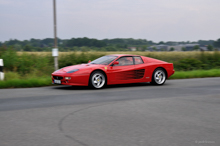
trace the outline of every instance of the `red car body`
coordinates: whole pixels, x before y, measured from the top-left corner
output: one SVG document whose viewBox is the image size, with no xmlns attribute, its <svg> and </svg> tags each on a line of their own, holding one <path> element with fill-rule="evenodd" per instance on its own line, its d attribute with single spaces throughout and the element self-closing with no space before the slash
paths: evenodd
<svg viewBox="0 0 220 146">
<path fill-rule="evenodd" d="M 84 64 L 74 65 L 66 67 L 52 73 L 52 83 L 57 84 L 67 85 L 78 86 L 88 86 L 90 82 L 91 75 L 94 71 L 98 71 L 103 73 L 105 76 L 106 80 L 105 84 L 109 85 L 114 84 L 124 84 L 131 83 L 148 82 L 152 82 L 153 74 L 155 70 L 159 68 L 163 70 L 165 70 L 164 71 L 166 75 L 166 79 L 170 77 L 175 71 L 172 63 L 168 63 L 163 61 L 147 57 L 136 55 L 131 55 L 116 54 L 112 55 L 106 55 L 112 57 L 112 56 L 116 57 L 108 64 L 89 64 L 91 63 Z M 125 57 L 129 58 L 133 58 L 133 64 L 125 65 L 118 65 L 118 60 Z M 140 61 L 142 60 L 142 62 L 136 63 L 135 59 L 137 58 L 139 62 Z M 73 71 L 73 73 L 67 73 L 70 72 Z"/>
</svg>

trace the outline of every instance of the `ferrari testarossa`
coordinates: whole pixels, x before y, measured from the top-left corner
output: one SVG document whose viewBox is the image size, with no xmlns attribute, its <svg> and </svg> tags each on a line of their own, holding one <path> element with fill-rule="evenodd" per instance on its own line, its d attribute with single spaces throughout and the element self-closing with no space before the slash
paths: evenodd
<svg viewBox="0 0 220 146">
<path fill-rule="evenodd" d="M 101 57 L 93 61 L 86 64 L 82 64 L 64 67 L 52 73 L 52 83 L 57 84 L 77 86 L 90 86 L 94 88 L 103 88 L 105 85 L 120 84 L 134 83 L 147 82 L 158 85 L 162 85 L 165 83 L 166 79 L 170 77 L 175 71 L 172 63 L 168 63 L 163 61 L 147 57 L 136 55 L 132 55 L 112 54 L 114 55 L 109 55 Z"/>
</svg>

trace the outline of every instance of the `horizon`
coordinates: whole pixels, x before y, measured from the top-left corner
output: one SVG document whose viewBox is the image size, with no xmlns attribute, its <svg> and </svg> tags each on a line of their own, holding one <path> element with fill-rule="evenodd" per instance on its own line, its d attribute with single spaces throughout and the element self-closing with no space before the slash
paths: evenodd
<svg viewBox="0 0 220 146">
<path fill-rule="evenodd" d="M 175 42 L 173 43 L 178 42 L 183 42 L 187 43 L 187 42 L 191 43 L 201 41 L 217 41 L 219 39 L 220 39 L 220 38 L 216 38 L 218 39 L 213 40 L 209 39 L 211 40 L 204 40 L 200 39 L 196 41 L 163 41 L 163 40 L 156 42 L 152 40 L 144 39 L 140 39 L 143 40 L 152 41 L 153 43 L 157 43 L 157 44 L 161 42 L 167 43 L 168 42 Z M 49 38 L 50 37 L 46 38 L 41 38 L 43 39 L 39 38 L 33 38 L 21 40 L 17 39 L 11 39 L 4 41 L 0 41 L 2 43 L 12 40 L 24 41 L 28 40 L 26 41 L 30 41 L 31 39 L 40 40 L 49 39 L 47 38 L 51 39 L 55 39 L 53 37 Z M 106 39 L 110 40 L 115 39 L 132 39 L 137 40 L 141 38 L 139 38 L 135 39 L 137 38 L 112 38 L 108 39 L 110 38 L 99 39 L 95 38 L 83 37 L 77 37 L 78 38 L 84 38 L 93 39 L 102 40 Z M 56 38 L 63 40 L 68 40 L 72 39 L 72 38 L 67 39 L 63 39 L 58 37 Z M 74 37 L 75 38 L 74 36 L 73 39 Z"/>
</svg>

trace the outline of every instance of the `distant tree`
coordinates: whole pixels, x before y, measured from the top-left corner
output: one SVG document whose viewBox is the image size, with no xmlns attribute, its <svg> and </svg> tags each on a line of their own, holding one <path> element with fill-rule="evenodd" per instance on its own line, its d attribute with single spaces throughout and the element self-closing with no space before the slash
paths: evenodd
<svg viewBox="0 0 220 146">
<path fill-rule="evenodd" d="M 41 46 L 41 40 L 39 39 L 32 39 L 34 38 L 30 39 L 29 43 L 32 45 L 30 46 L 39 47 Z"/>
<path fill-rule="evenodd" d="M 111 45 L 118 45 L 116 44 L 125 45 L 131 45 L 129 46 L 133 45 L 131 46 L 137 45 L 135 46 L 139 45 L 143 45 L 152 44 L 154 43 L 152 41 L 148 41 L 145 39 L 139 39 L 125 38 L 127 39 L 120 38 L 117 38 L 113 39 L 103 39 L 102 41 L 106 42 L 106 44 Z"/>
<path fill-rule="evenodd" d="M 27 45 L 24 47 L 24 51 L 32 51 L 32 47 L 28 45 Z"/>
<path fill-rule="evenodd" d="M 161 40 L 158 44 L 162 45 L 163 44 L 165 43 L 162 41 Z"/>
<path fill-rule="evenodd" d="M 157 51 L 156 47 L 154 47 L 153 46 L 152 51 Z"/>
<path fill-rule="evenodd" d="M 41 45 L 44 46 L 51 46 L 51 48 L 54 44 L 54 39 L 52 38 L 47 38 L 42 40 L 41 41 Z"/>
<path fill-rule="evenodd" d="M 186 48 L 184 47 L 181 48 L 182 51 L 186 51 Z"/>
<path fill-rule="evenodd" d="M 102 47 L 106 46 L 106 43 L 103 41 L 102 41 L 95 39 L 90 39 L 85 37 L 83 38 L 75 38 L 77 39 L 73 38 L 71 39 L 66 41 L 65 45 L 68 47 L 78 46 L 79 47 L 85 46 L 92 47 Z"/>
<path fill-rule="evenodd" d="M 14 46 L 15 50 L 20 51 L 22 50 L 22 46 L 19 44 L 15 44 Z"/>
<path fill-rule="evenodd" d="M 154 45 L 155 43 L 152 41 L 148 41 L 147 43 L 150 47 L 150 45 Z"/>
<path fill-rule="evenodd" d="M 169 51 L 174 51 L 175 50 L 172 46 Z"/>
<path fill-rule="evenodd" d="M 164 44 L 171 46 L 179 44 L 177 42 L 169 41 Z"/>
<path fill-rule="evenodd" d="M 196 42 L 185 41 L 179 42 L 175 42 L 171 41 L 165 42 L 161 41 L 158 43 L 144 39 L 122 38 L 109 39 L 105 39 L 101 40 L 86 38 L 88 37 L 83 38 L 61 39 L 58 38 L 58 44 L 59 50 L 66 51 L 70 50 L 71 51 L 75 50 L 72 48 L 77 47 L 77 51 L 81 50 L 81 47 L 86 46 L 84 47 L 89 47 L 89 50 L 99 50 L 102 48 L 101 50 L 118 51 L 124 51 L 129 50 L 128 47 L 132 47 L 141 48 L 144 50 L 148 50 L 146 46 L 153 46 L 157 44 L 163 45 L 167 45 L 171 46 L 181 44 L 199 44 L 200 47 L 208 46 L 208 50 L 214 50 L 214 47 L 219 50 L 220 46 L 220 37 L 217 41 L 211 40 L 200 40 Z M 51 51 L 51 49 L 54 45 L 54 38 L 37 39 L 31 38 L 30 40 L 26 40 L 22 41 L 15 39 L 10 39 L 9 41 L 1 42 L 0 41 L 0 46 L 4 46 L 11 47 L 18 51 L 22 50 L 29 51 L 33 51 L 31 50 L 38 51 Z M 197 50 L 199 49 L 197 46 L 192 49 Z M 171 47 L 169 51 L 173 51 L 173 47 L 171 50 Z M 159 51 L 156 49 L 154 49 L 154 51 Z M 185 51 L 187 50 L 183 49 L 181 50 Z M 152 48 L 149 50 L 153 50 Z"/>
<path fill-rule="evenodd" d="M 199 39 L 198 44 L 200 44 L 200 46 L 213 45 L 214 41 L 215 40 L 200 40 Z"/>
<path fill-rule="evenodd" d="M 212 45 L 208 45 L 207 49 L 210 51 L 213 51 L 214 49 Z"/>
<path fill-rule="evenodd" d="M 141 47 L 144 49 L 142 51 L 148 50 L 147 45 L 145 45 Z"/>
<path fill-rule="evenodd" d="M 15 39 L 14 40 L 10 39 L 10 40 L 5 42 L 6 45 L 9 46 L 10 46 L 21 43 L 19 40 Z"/>
<path fill-rule="evenodd" d="M 193 50 L 199 50 L 200 47 L 197 45 L 193 47 Z"/>
<path fill-rule="evenodd" d="M 81 47 L 80 48 L 82 52 L 86 52 L 89 51 L 89 48 L 85 46 Z"/>
<path fill-rule="evenodd" d="M 218 40 L 213 43 L 214 47 L 220 48 L 220 37 Z"/>
</svg>

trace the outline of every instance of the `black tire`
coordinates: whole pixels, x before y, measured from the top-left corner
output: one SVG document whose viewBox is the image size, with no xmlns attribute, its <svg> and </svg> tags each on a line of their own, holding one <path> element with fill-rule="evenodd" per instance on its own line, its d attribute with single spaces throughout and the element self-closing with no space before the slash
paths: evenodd
<svg viewBox="0 0 220 146">
<path fill-rule="evenodd" d="M 106 78 L 104 74 L 105 73 L 103 73 L 100 71 L 94 71 L 90 76 L 89 83 L 90 87 L 97 89 L 100 89 L 104 87 L 106 83 Z"/>
<path fill-rule="evenodd" d="M 166 79 L 166 71 L 165 73 L 164 69 L 160 68 L 159 68 L 155 69 L 155 70 L 152 75 L 152 82 L 151 83 L 155 85 L 163 85 L 165 83 Z"/>
</svg>

